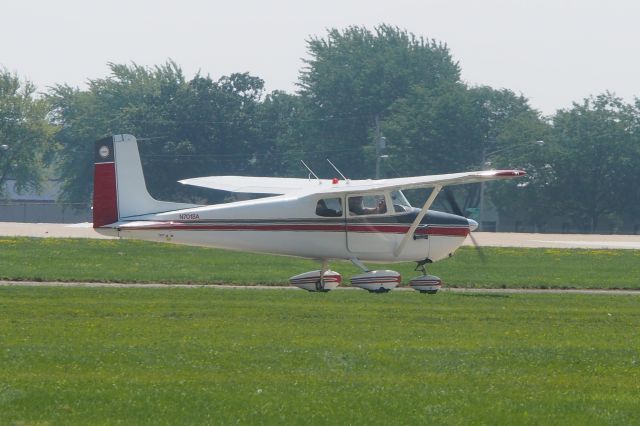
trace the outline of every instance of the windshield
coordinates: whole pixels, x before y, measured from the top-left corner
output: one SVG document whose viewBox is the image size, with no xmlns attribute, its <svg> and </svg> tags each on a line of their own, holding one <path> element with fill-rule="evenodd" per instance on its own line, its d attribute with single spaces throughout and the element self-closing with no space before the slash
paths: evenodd
<svg viewBox="0 0 640 426">
<path fill-rule="evenodd" d="M 395 190 L 391 192 L 391 197 L 394 205 L 397 205 L 411 208 L 411 205 L 404 195 L 400 190 Z"/>
</svg>

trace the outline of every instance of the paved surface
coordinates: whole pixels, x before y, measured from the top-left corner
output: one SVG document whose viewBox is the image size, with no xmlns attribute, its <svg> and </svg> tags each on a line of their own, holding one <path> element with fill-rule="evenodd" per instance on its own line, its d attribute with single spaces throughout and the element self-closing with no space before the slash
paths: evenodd
<svg viewBox="0 0 640 426">
<path fill-rule="evenodd" d="M 590 235 L 568 234 L 535 234 L 513 233 L 487 233 L 477 232 L 473 235 L 481 246 L 507 247 L 578 248 L 640 249 L 640 236 L 634 235 Z M 16 236 L 70 238 L 109 238 L 95 232 L 89 223 L 69 225 L 65 224 L 40 224 L 0 222 L 0 236 Z M 204 287 L 216 288 L 256 290 L 272 290 L 276 289 L 301 290 L 292 286 L 245 286 L 223 285 L 192 285 L 99 283 L 28 282 L 0 281 L 0 286 L 38 286 L 83 287 L 138 288 L 200 288 Z M 440 291 L 460 293 L 509 294 L 537 294 L 591 294 L 640 295 L 640 291 L 626 290 L 572 290 L 550 289 L 473 289 L 444 288 Z M 361 291 L 361 289 L 349 287 L 342 287 L 338 290 Z M 393 291 L 415 291 L 409 288 L 400 288 Z M 472 245 L 472 241 L 468 238 L 464 245 Z"/>
<path fill-rule="evenodd" d="M 481 246 L 492 247 L 570 248 L 635 249 L 640 249 L 640 235 L 602 235 L 580 234 L 538 234 L 516 233 L 496 233 L 474 232 L 474 236 Z M 112 238 L 103 236 L 94 231 L 90 223 L 70 225 L 64 224 L 39 224 L 0 222 L 0 236 L 19 236 L 42 237 L 73 238 Z M 471 239 L 467 238 L 464 245 L 472 245 Z"/>
<path fill-rule="evenodd" d="M 30 223 L 0 222 L 0 236 L 16 236 L 39 237 L 70 238 L 111 238 L 102 235 L 93 230 L 91 223 L 73 224 Z"/>
<path fill-rule="evenodd" d="M 474 237 L 480 246 L 497 247 L 519 247 L 542 248 L 575 248 L 598 249 L 640 249 L 640 235 L 609 235 L 587 234 L 543 234 L 521 233 L 500 233 L 474 232 Z M 466 238 L 465 245 L 472 245 L 470 238 Z"/>
<path fill-rule="evenodd" d="M 109 288 L 187 288 L 192 289 L 199 288 L 222 289 L 261 290 L 282 290 L 305 291 L 293 286 L 283 286 L 215 285 L 171 284 L 151 283 L 147 284 L 131 283 L 94 283 L 72 282 L 42 282 L 20 281 L 0 281 L 0 287 L 20 286 L 21 287 L 76 287 Z M 483 289 L 461 288 L 448 288 L 446 287 L 439 290 L 443 292 L 477 294 L 577 294 L 600 295 L 631 295 L 640 296 L 640 290 L 611 290 L 589 289 Z M 339 287 L 334 290 L 343 291 L 365 291 L 354 287 Z M 399 291 L 403 291 L 416 292 L 412 289 L 407 287 L 401 287 L 393 290 L 394 292 Z"/>
</svg>

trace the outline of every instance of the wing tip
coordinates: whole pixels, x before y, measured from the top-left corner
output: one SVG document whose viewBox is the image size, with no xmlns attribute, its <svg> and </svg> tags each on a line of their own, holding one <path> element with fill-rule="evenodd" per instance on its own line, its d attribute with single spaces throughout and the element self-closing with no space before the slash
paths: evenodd
<svg viewBox="0 0 640 426">
<path fill-rule="evenodd" d="M 510 170 L 497 170 L 494 172 L 494 176 L 509 178 L 521 177 L 526 176 L 526 171 L 524 170 L 512 169 Z"/>
</svg>

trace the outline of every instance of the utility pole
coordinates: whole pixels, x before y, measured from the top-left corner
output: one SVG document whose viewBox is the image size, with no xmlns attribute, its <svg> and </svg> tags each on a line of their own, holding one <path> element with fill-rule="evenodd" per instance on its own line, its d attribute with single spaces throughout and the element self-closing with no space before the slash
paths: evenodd
<svg viewBox="0 0 640 426">
<path fill-rule="evenodd" d="M 479 226 L 479 231 L 483 231 L 484 225 L 483 226 L 484 216 L 484 207 L 485 202 L 484 198 L 485 188 L 485 182 L 480 182 L 480 194 L 479 207 L 480 207 L 478 220 Z M 486 151 L 486 145 L 484 145 L 482 151 L 481 170 L 485 170 L 486 166 L 486 159 L 487 155 Z"/>
<path fill-rule="evenodd" d="M 375 121 L 376 126 L 375 135 L 375 146 L 376 158 L 375 179 L 379 179 L 380 177 L 381 162 L 382 158 L 387 158 L 382 154 L 386 148 L 386 138 L 381 135 L 380 127 L 379 122 L 379 118 L 376 114 Z"/>
<path fill-rule="evenodd" d="M 5 160 L 6 154 L 10 147 L 5 144 L 0 144 L 0 198 L 1 200 L 4 192 L 5 182 L 6 177 L 10 167 L 9 167 L 11 160 Z"/>
</svg>

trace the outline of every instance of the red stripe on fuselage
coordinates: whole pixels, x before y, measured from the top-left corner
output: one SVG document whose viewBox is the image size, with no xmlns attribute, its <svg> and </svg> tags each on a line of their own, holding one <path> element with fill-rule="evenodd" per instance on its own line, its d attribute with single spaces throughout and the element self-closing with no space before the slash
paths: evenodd
<svg viewBox="0 0 640 426">
<path fill-rule="evenodd" d="M 347 225 L 347 232 L 384 233 L 398 233 L 403 234 L 407 232 L 410 226 L 406 225 L 386 225 L 367 224 L 363 225 Z M 431 226 L 416 229 L 415 233 L 419 235 L 431 235 L 454 236 L 467 236 L 469 232 L 469 227 L 463 227 Z"/>
<path fill-rule="evenodd" d="M 132 227 L 123 227 L 122 230 L 159 230 L 216 231 L 298 231 L 321 232 L 342 232 L 373 233 L 387 233 L 404 234 L 409 230 L 409 225 L 398 225 L 366 224 L 359 225 L 353 224 L 346 225 L 331 223 L 333 224 L 298 224 L 294 223 L 286 224 L 204 224 L 201 223 L 195 224 L 178 222 L 169 222 L 161 224 L 143 225 Z M 416 230 L 416 234 L 427 235 L 466 237 L 469 233 L 469 227 L 430 226 Z"/>
</svg>

